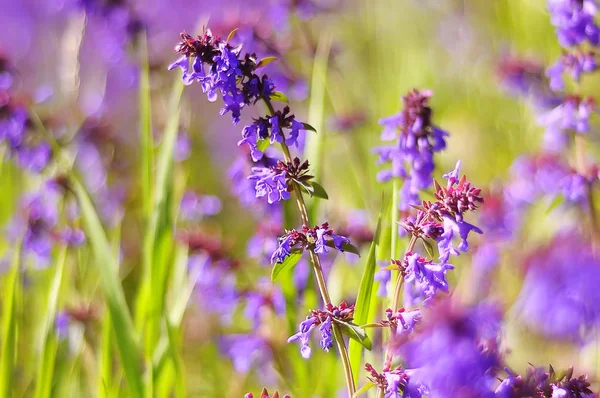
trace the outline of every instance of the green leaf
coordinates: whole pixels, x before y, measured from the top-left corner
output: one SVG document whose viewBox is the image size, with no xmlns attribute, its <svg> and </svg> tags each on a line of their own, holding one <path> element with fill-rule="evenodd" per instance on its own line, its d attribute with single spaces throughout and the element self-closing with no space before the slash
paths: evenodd
<svg viewBox="0 0 600 398">
<path fill-rule="evenodd" d="M 270 144 L 270 140 L 268 139 L 259 139 L 257 143 L 257 150 L 263 152 L 267 149 Z"/>
<path fill-rule="evenodd" d="M 233 38 L 237 32 L 238 30 L 238 28 L 236 28 L 232 30 L 229 34 L 227 38 L 226 43 L 229 43 Z"/>
<path fill-rule="evenodd" d="M 317 131 L 314 127 L 309 124 L 305 122 L 302 123 L 304 130 L 312 131 L 316 133 Z"/>
<path fill-rule="evenodd" d="M 350 243 L 346 242 L 342 242 L 342 251 L 352 253 L 358 255 L 360 258 L 360 253 L 358 248 Z M 326 242 L 326 246 L 337 249 L 334 244 L 333 240 L 327 240 Z"/>
<path fill-rule="evenodd" d="M 15 378 L 15 372 L 18 323 L 17 308 L 17 296 L 19 288 L 20 274 L 20 245 L 18 245 L 14 251 L 14 256 L 11 267 L 3 287 L 2 338 L 2 346 L 0 368 L 0 397 L 8 397 L 12 396 L 13 390 L 13 381 Z"/>
<path fill-rule="evenodd" d="M 333 319 L 340 327 L 342 333 L 347 335 L 351 339 L 356 341 L 368 350 L 371 350 L 372 344 L 364 329 L 357 325 L 351 322 L 345 322 L 339 321 L 334 318 Z"/>
<path fill-rule="evenodd" d="M 564 203 L 565 199 L 564 195 L 560 194 L 558 194 L 553 200 L 550 204 L 546 212 L 547 214 L 550 213 L 557 207 L 563 203 Z"/>
<path fill-rule="evenodd" d="M 113 252 L 98 215 L 87 193 L 81 183 L 74 178 L 71 178 L 71 185 L 79 203 L 85 231 L 93 252 L 96 267 L 99 274 L 99 281 L 103 291 L 115 332 L 117 346 L 125 374 L 132 396 L 140 398 L 144 396 L 140 358 L 140 353 L 138 341 L 125 297 L 118 271 L 118 265 L 114 257 Z"/>
<path fill-rule="evenodd" d="M 41 348 L 40 351 L 42 356 L 39 362 L 35 395 L 36 398 L 43 398 L 50 397 L 52 392 L 52 384 L 54 372 L 57 349 L 57 342 L 54 330 L 59 294 L 67 251 L 66 247 L 62 247 L 58 258 L 53 269 L 54 273 L 48 293 L 48 305 L 45 314 Z"/>
<path fill-rule="evenodd" d="M 276 101 L 287 103 L 289 103 L 289 99 L 288 98 L 284 93 L 279 91 L 276 91 L 271 94 L 270 99 Z"/>
<path fill-rule="evenodd" d="M 277 57 L 271 56 L 263 58 L 257 63 L 256 68 L 260 68 L 265 66 L 277 60 Z"/>
<path fill-rule="evenodd" d="M 430 242 L 424 239 L 422 239 L 422 243 L 430 258 L 433 259 L 435 255 L 434 253 L 434 249 Z"/>
<path fill-rule="evenodd" d="M 313 191 L 313 196 L 323 199 L 329 199 L 328 195 L 324 188 L 318 183 L 311 180 L 310 184 L 312 185 Z"/>
<path fill-rule="evenodd" d="M 276 263 L 273 267 L 271 275 L 271 281 L 275 281 L 277 277 L 284 269 L 295 266 L 298 263 L 302 256 L 303 250 L 297 251 L 292 251 L 292 253 L 286 257 L 284 261 L 280 263 Z"/>
<path fill-rule="evenodd" d="M 308 193 L 310 197 L 313 197 L 315 190 L 312 184 L 306 181 L 298 180 L 294 180 L 304 191 Z"/>
<path fill-rule="evenodd" d="M 364 324 L 368 322 L 370 306 L 373 295 L 373 288 L 376 265 L 376 252 L 381 233 L 381 224 L 382 214 L 380 213 L 378 217 L 374 238 L 371 244 L 361 280 L 355 305 L 354 321 L 359 324 Z M 362 350 L 361 346 L 351 341 L 349 345 L 349 354 L 354 380 L 357 381 L 360 370 L 360 365 L 362 354 Z"/>
<path fill-rule="evenodd" d="M 369 382 L 366 384 L 354 393 L 353 398 L 355 398 L 366 392 L 372 388 L 376 386 L 376 384 L 372 382 Z"/>
<path fill-rule="evenodd" d="M 149 67 L 147 49 L 147 40 L 145 32 L 140 33 L 140 53 L 141 60 L 139 90 L 139 117 L 141 165 L 140 163 L 141 172 L 142 204 L 144 212 L 144 219 L 149 221 L 152 208 L 151 209 L 152 176 L 152 169 L 154 161 L 154 143 L 152 133 L 150 88 Z"/>
</svg>

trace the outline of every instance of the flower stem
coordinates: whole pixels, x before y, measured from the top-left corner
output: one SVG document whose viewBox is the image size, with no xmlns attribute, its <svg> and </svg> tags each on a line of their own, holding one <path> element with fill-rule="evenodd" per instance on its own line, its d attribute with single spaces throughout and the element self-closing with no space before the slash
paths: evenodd
<svg viewBox="0 0 600 398">
<path fill-rule="evenodd" d="M 587 203 L 590 220 L 590 224 L 592 232 L 592 240 L 595 245 L 600 237 L 600 228 L 598 223 L 598 219 L 594 205 L 592 183 L 588 185 Z M 585 177 L 587 173 L 585 158 L 585 138 L 580 134 L 575 134 L 575 157 L 576 169 L 578 173 Z"/>
<path fill-rule="evenodd" d="M 343 364 L 348 393 L 351 398 L 355 392 L 355 386 L 353 378 L 351 366 L 347 349 L 343 339 L 342 333 L 337 325 L 333 322 L 332 329 L 340 356 Z M 325 305 L 331 304 L 331 300 L 328 291 L 321 264 L 319 256 L 315 253 L 313 249 L 309 249 L 310 256 L 313 270 L 322 299 Z M 303 224 L 307 226 L 311 226 L 309 218 L 307 207 L 302 194 L 300 186 L 293 181 L 293 188 L 296 194 L 296 200 Z M 286 162 L 292 162 L 292 159 L 289 148 L 285 142 L 281 142 L 282 151 Z M 275 113 L 273 106 L 268 98 L 262 97 L 269 110 L 272 117 Z"/>
</svg>

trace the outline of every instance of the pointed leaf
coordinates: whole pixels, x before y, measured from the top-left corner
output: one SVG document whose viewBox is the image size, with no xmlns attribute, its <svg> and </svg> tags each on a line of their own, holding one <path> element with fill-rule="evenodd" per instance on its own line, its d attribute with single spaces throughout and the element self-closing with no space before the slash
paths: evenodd
<svg viewBox="0 0 600 398">
<path fill-rule="evenodd" d="M 284 93 L 279 91 L 276 91 L 271 94 L 270 99 L 276 101 L 282 102 L 289 103 L 289 99 L 288 98 Z"/>
<path fill-rule="evenodd" d="M 380 212 L 377 222 L 374 238 L 370 247 L 369 252 L 361 280 L 355 305 L 354 321 L 359 324 L 364 324 L 368 322 L 369 309 L 371 305 L 375 272 L 376 268 L 376 251 L 380 236 L 381 230 L 381 214 Z M 353 372 L 353 376 L 356 382 L 358 378 L 362 353 L 362 348 L 351 341 L 349 347 L 349 353 L 351 365 Z"/>
<path fill-rule="evenodd" d="M 277 57 L 271 56 L 263 58 L 257 63 L 256 68 L 260 68 L 265 66 L 277 60 Z"/>
<path fill-rule="evenodd" d="M 323 199 L 329 199 L 327 193 L 323 187 L 318 183 L 311 180 L 310 184 L 312 185 L 313 191 L 313 196 Z"/>
<path fill-rule="evenodd" d="M 271 275 L 271 281 L 275 281 L 277 277 L 284 269 L 295 266 L 299 261 L 302 257 L 303 249 L 298 251 L 292 251 L 292 253 L 286 257 L 284 261 L 280 263 L 276 263 L 273 267 Z"/>
<path fill-rule="evenodd" d="M 371 342 L 364 329 L 357 325 L 351 322 L 345 322 L 339 321 L 334 318 L 332 319 L 339 325 L 341 330 L 343 334 L 345 334 L 350 338 L 360 343 L 365 348 L 370 351 L 372 346 Z"/>
<path fill-rule="evenodd" d="M 270 144 L 270 143 L 269 139 L 259 139 L 257 143 L 257 150 L 263 152 L 267 149 Z"/>
<path fill-rule="evenodd" d="M 422 241 L 423 245 L 429 256 L 432 260 L 434 257 L 434 251 L 433 247 L 430 242 L 426 241 L 428 240 L 423 239 Z"/>
<path fill-rule="evenodd" d="M 227 38 L 226 43 L 230 43 L 230 42 L 233 38 L 237 32 L 238 30 L 238 28 L 234 28 L 229 34 Z"/>
<path fill-rule="evenodd" d="M 296 180 L 297 179 L 293 180 L 305 191 L 309 194 L 310 197 L 313 197 L 315 190 L 311 184 L 312 183 L 306 182 L 308 181 Z"/>
<path fill-rule="evenodd" d="M 353 398 L 355 398 L 366 392 L 372 388 L 376 386 L 376 384 L 372 382 L 369 382 L 366 384 L 354 393 Z"/>
<path fill-rule="evenodd" d="M 360 252 L 358 248 L 352 244 L 347 242 L 343 242 L 345 243 L 342 243 L 342 250 L 343 252 L 347 252 L 358 255 L 360 258 Z M 327 240 L 326 242 L 326 246 L 337 249 L 334 244 L 333 240 Z"/>
<path fill-rule="evenodd" d="M 560 194 L 558 194 L 553 200 L 550 204 L 546 212 L 546 213 L 550 213 L 557 207 L 563 203 L 564 203 L 565 199 L 564 195 Z"/>
<path fill-rule="evenodd" d="M 307 123 L 303 122 L 303 126 L 304 130 L 307 130 L 312 131 L 316 133 L 317 131 L 314 127 Z"/>
</svg>

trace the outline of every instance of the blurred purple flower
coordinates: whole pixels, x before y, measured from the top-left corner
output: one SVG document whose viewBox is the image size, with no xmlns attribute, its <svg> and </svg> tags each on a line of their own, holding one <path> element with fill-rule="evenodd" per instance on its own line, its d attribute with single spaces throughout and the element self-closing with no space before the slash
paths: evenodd
<svg viewBox="0 0 600 398">
<path fill-rule="evenodd" d="M 586 41 L 595 46 L 599 45 L 600 35 L 600 30 L 595 22 L 595 16 L 597 12 L 597 6 L 594 0 L 548 0 L 548 5 L 551 16 L 551 22 L 555 27 L 559 42 L 564 47 L 570 47 L 578 45 Z"/>
<path fill-rule="evenodd" d="M 218 197 L 210 195 L 200 195 L 190 191 L 186 191 L 181 199 L 180 208 L 180 216 L 183 220 L 197 222 L 208 216 L 212 216 L 220 213 L 222 206 L 220 199 Z"/>
<path fill-rule="evenodd" d="M 600 291 L 597 287 L 600 282 L 599 262 L 594 254 L 591 246 L 576 233 L 564 233 L 556 236 L 551 244 L 538 250 L 529 258 L 526 275 L 514 308 L 520 319 L 529 327 L 551 338 L 579 341 L 583 340 L 600 324 L 600 310 L 595 304 L 600 298 Z"/>
<path fill-rule="evenodd" d="M 392 178 L 401 178 L 404 182 L 402 189 L 401 201 L 399 205 L 400 210 L 408 210 L 411 205 L 418 204 L 418 192 L 431 186 L 433 180 L 432 175 L 435 166 L 433 160 L 434 153 L 442 150 L 446 147 L 445 137 L 449 134 L 433 125 L 431 119 L 432 111 L 428 103 L 432 93 L 427 90 L 422 91 L 412 90 L 403 98 L 404 109 L 401 113 L 382 119 L 379 123 L 384 126 L 381 139 L 385 141 L 396 140 L 395 146 L 376 147 L 373 151 L 379 155 L 379 163 L 391 162 L 392 166 L 391 170 L 383 170 L 378 175 L 379 181 L 386 181 Z"/>
</svg>

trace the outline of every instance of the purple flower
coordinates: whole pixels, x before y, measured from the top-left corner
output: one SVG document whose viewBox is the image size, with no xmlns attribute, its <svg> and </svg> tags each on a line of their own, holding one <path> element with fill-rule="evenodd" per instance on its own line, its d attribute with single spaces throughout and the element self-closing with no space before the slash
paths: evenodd
<svg viewBox="0 0 600 398">
<path fill-rule="evenodd" d="M 268 280 L 259 280 L 257 284 L 258 289 L 245 293 L 246 302 L 246 306 L 244 310 L 244 315 L 253 322 L 254 326 L 257 327 L 261 324 L 261 313 L 268 309 L 277 315 L 283 315 L 285 312 L 285 300 L 281 290 L 277 288 Z"/>
<path fill-rule="evenodd" d="M 191 191 L 186 191 L 181 199 L 180 208 L 180 216 L 183 220 L 190 221 L 199 221 L 206 216 L 210 216 L 218 214 L 221 210 L 222 206 L 220 199 L 218 197 L 210 195 L 199 195 Z"/>
<path fill-rule="evenodd" d="M 309 345 L 310 331 L 316 326 L 317 318 L 315 317 L 308 317 L 305 321 L 301 322 L 298 329 L 298 333 L 295 334 L 288 338 L 288 343 L 293 341 L 300 340 L 301 344 L 301 354 L 304 359 L 310 358 L 312 351 Z"/>
<path fill-rule="evenodd" d="M 291 252 L 292 247 L 306 249 L 313 249 L 316 254 L 325 254 L 329 252 L 328 247 L 332 246 L 341 252 L 346 251 L 346 245 L 350 245 L 350 240 L 343 236 L 334 234 L 328 223 L 327 223 L 310 228 L 304 225 L 300 231 L 294 229 L 286 232 L 283 236 L 279 238 L 279 246 L 272 256 L 272 262 L 283 262 Z"/>
<path fill-rule="evenodd" d="M 381 139 L 387 141 L 396 139 L 395 145 L 375 148 L 374 152 L 379 155 L 378 163 L 391 162 L 392 168 L 379 173 L 377 178 L 381 181 L 386 181 L 394 177 L 404 179 L 402 190 L 400 208 L 407 211 L 410 206 L 418 203 L 418 192 L 431 186 L 434 167 L 433 154 L 442 150 L 446 147 L 445 138 L 448 134 L 431 123 L 432 109 L 427 105 L 432 93 L 426 90 L 421 92 L 414 90 L 403 97 L 404 109 L 401 113 L 382 119 L 379 123 L 384 126 Z"/>
<path fill-rule="evenodd" d="M 59 340 L 65 340 L 68 336 L 68 329 L 70 321 L 70 317 L 66 311 L 61 311 L 56 314 L 54 327 L 56 335 Z"/>
<path fill-rule="evenodd" d="M 263 374 L 268 372 L 269 364 L 272 360 L 272 353 L 268 342 L 262 337 L 251 334 L 234 334 L 223 336 L 220 340 L 220 347 L 232 360 L 235 371 L 242 374 L 247 374 L 256 366 L 260 367 Z"/>
<path fill-rule="evenodd" d="M 578 45 L 586 41 L 595 46 L 599 45 L 600 35 L 600 30 L 595 22 L 595 15 L 597 12 L 597 6 L 594 0 L 548 0 L 548 5 L 551 16 L 551 22 L 555 27 L 559 42 L 564 47 L 570 47 Z"/>
<path fill-rule="evenodd" d="M 597 64 L 595 54 L 592 52 L 583 53 L 583 52 L 564 53 L 558 61 L 547 69 L 546 74 L 550 80 L 550 86 L 552 90 L 559 91 L 564 90 L 563 74 L 568 71 L 575 82 L 579 82 L 583 73 L 591 73 L 597 69 Z"/>
<path fill-rule="evenodd" d="M 278 263 L 282 263 L 291 253 L 292 235 L 286 235 L 279 240 L 279 245 L 277 249 L 273 253 L 271 260 L 272 264 Z"/>
<path fill-rule="evenodd" d="M 600 311 L 595 304 L 600 298 L 600 291 L 597 287 L 600 282 L 600 274 L 598 270 L 600 263 L 597 259 L 590 244 L 578 234 L 570 232 L 557 235 L 549 246 L 541 248 L 529 256 L 526 275 L 518 298 L 514 307 L 524 324 L 550 338 L 582 341 L 591 336 L 600 323 Z"/>
<path fill-rule="evenodd" d="M 495 380 L 491 371 L 499 365 L 500 361 L 495 350 L 496 336 L 488 337 L 488 333 L 483 333 L 481 328 L 490 323 L 495 324 L 499 313 L 486 308 L 483 312 L 476 307 L 463 309 L 450 306 L 447 302 L 433 308 L 431 313 L 424 315 L 428 321 L 419 333 L 413 333 L 407 341 L 399 347 L 399 353 L 405 361 L 408 368 L 406 372 L 410 377 L 410 382 L 426 387 L 428 396 L 446 398 L 461 396 L 494 397 L 493 388 Z"/>
<path fill-rule="evenodd" d="M 405 276 L 405 283 L 412 283 L 421 296 L 425 297 L 424 304 L 434 296 L 438 289 L 448 293 L 449 286 L 445 277 L 446 271 L 454 269 L 452 265 L 445 263 L 435 264 L 416 254 L 408 254 L 404 268 Z"/>
<path fill-rule="evenodd" d="M 439 259 L 442 263 L 446 263 L 451 255 L 460 255 L 459 250 L 464 252 L 468 251 L 469 246 L 467 240 L 470 232 L 474 232 L 480 234 L 484 232 L 477 227 L 463 220 L 459 221 L 450 216 L 443 216 L 443 224 L 444 232 L 438 240 Z M 453 239 L 456 236 L 462 239 L 457 248 L 454 248 Z"/>
<path fill-rule="evenodd" d="M 332 323 L 331 317 L 328 317 L 320 324 L 319 329 L 321 332 L 321 338 L 320 343 L 321 347 L 324 351 L 328 352 L 333 345 L 333 341 L 331 327 L 331 321 Z"/>
<path fill-rule="evenodd" d="M 283 200 L 288 200 L 291 196 L 286 180 L 286 172 L 272 168 L 267 168 L 253 167 L 251 170 L 253 174 L 247 178 L 255 182 L 256 198 L 266 196 L 269 204 Z"/>
<path fill-rule="evenodd" d="M 376 272 L 374 277 L 375 281 L 379 282 L 377 296 L 382 297 L 387 297 L 387 285 L 391 278 L 391 270 L 387 269 L 381 269 Z M 380 265 L 383 267 L 387 267 L 389 263 L 382 262 Z"/>
</svg>

